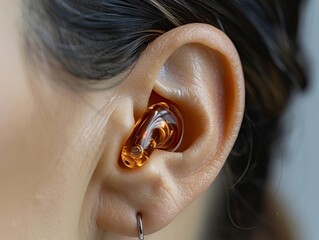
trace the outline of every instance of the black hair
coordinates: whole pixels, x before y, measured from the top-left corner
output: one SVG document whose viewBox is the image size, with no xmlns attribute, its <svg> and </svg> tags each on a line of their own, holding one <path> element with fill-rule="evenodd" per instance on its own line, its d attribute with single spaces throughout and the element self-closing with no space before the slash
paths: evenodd
<svg viewBox="0 0 319 240">
<path fill-rule="evenodd" d="M 268 172 L 275 140 L 281 134 L 279 120 L 287 106 L 293 92 L 304 89 L 307 83 L 302 64 L 302 56 L 299 50 L 297 38 L 298 24 L 298 13 L 301 0 L 124 0 L 52 0 L 48 1 L 30 0 L 26 2 L 26 17 L 29 25 L 28 44 L 32 49 L 41 48 L 61 67 L 67 72 L 81 79 L 105 81 L 131 68 L 148 44 L 162 34 L 176 27 L 195 22 L 211 24 L 225 32 L 234 43 L 239 53 L 243 66 L 247 94 L 245 116 L 239 136 L 224 168 L 225 172 L 232 172 L 228 184 L 227 202 L 221 207 L 225 210 L 218 217 L 217 239 L 251 239 L 250 226 L 254 226 L 265 213 L 264 204 Z"/>
</svg>

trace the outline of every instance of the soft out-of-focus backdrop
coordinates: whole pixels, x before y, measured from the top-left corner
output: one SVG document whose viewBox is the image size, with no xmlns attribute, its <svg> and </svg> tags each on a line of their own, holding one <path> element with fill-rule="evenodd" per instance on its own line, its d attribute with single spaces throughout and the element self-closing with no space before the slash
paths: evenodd
<svg viewBox="0 0 319 240">
<path fill-rule="evenodd" d="M 297 97 L 286 115 L 285 120 L 286 136 L 282 138 L 283 145 L 278 140 L 278 153 L 275 160 L 272 187 L 278 191 L 276 198 L 279 199 L 284 208 L 282 211 L 278 209 L 278 214 L 286 214 L 292 222 L 298 239 L 303 240 L 319 240 L 319 0 L 308 0 L 303 9 L 303 15 L 301 27 L 300 37 L 302 45 L 308 59 L 309 75 L 311 83 L 306 95 Z"/>
</svg>

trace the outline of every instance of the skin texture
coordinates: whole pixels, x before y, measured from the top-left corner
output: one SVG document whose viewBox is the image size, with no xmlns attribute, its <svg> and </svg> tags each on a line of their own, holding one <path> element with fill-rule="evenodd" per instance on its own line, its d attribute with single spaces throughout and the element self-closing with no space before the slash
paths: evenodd
<svg viewBox="0 0 319 240">
<path fill-rule="evenodd" d="M 159 231 L 152 239 L 160 239 L 168 232 L 160 231 L 208 188 L 220 171 L 236 139 L 243 118 L 245 96 L 242 69 L 236 50 L 228 37 L 214 27 L 202 24 L 186 25 L 167 32 L 150 44 L 129 73 L 117 77 L 119 82 L 125 76 L 120 84 L 110 89 L 90 90 L 71 87 L 59 80 L 73 81 L 73 79 L 54 70 L 46 71 L 47 66 L 29 66 L 23 47 L 19 1 L 5 0 L 0 2 L 1 33 L 0 126 L 0 237 L 7 239 L 125 239 L 109 233 L 136 237 L 136 213 L 141 211 L 146 235 Z M 186 131 L 182 146 L 177 152 L 155 151 L 146 165 L 138 171 L 128 171 L 119 167 L 118 163 L 121 147 L 132 130 L 136 120 L 150 104 L 161 100 L 175 102 L 184 117 Z M 169 227 L 173 232 L 183 219 L 179 218 Z M 197 215 L 188 209 L 190 220 L 194 221 Z"/>
</svg>

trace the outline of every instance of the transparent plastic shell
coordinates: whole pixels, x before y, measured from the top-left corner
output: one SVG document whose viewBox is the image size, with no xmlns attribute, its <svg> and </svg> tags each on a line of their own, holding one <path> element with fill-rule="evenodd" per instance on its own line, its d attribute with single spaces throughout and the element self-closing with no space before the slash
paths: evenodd
<svg viewBox="0 0 319 240">
<path fill-rule="evenodd" d="M 151 106 L 137 122 L 132 133 L 126 142 L 122 149 L 121 156 L 122 161 L 125 166 L 132 169 L 143 166 L 148 160 L 153 151 L 157 148 L 169 151 L 175 151 L 179 146 L 182 140 L 184 129 L 182 116 L 181 115 L 177 108 L 172 105 L 162 102 L 160 102 Z"/>
</svg>

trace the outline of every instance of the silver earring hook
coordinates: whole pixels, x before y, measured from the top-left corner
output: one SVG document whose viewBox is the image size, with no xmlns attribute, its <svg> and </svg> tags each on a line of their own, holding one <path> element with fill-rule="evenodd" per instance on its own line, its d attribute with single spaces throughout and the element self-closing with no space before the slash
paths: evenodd
<svg viewBox="0 0 319 240">
<path fill-rule="evenodd" d="M 144 240 L 144 231 L 143 226 L 142 217 L 140 213 L 138 213 L 137 216 L 137 224 L 139 236 L 139 240 Z"/>
</svg>

